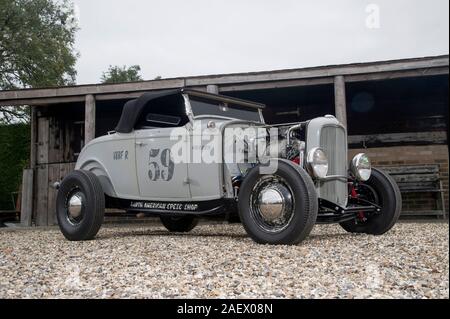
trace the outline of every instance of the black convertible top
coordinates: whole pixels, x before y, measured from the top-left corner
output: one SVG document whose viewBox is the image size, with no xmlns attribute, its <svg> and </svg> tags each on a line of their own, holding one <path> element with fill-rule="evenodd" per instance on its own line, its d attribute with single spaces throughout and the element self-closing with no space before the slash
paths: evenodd
<svg viewBox="0 0 450 319">
<path fill-rule="evenodd" d="M 182 91 L 178 89 L 176 90 L 168 90 L 155 92 L 151 92 L 145 93 L 137 99 L 131 100 L 125 103 L 119 122 L 115 129 L 116 132 L 123 133 L 128 133 L 132 132 L 135 124 L 142 112 L 145 107 L 150 101 L 163 97 L 178 94 Z"/>
<path fill-rule="evenodd" d="M 168 90 L 145 93 L 138 98 L 127 102 L 124 106 L 121 117 L 115 129 L 116 132 L 123 133 L 128 133 L 132 132 L 135 125 L 144 109 L 150 101 L 167 96 L 185 93 L 189 95 L 195 96 L 208 99 L 217 100 L 230 103 L 234 103 L 239 105 L 261 109 L 266 107 L 262 104 L 248 101 L 221 95 L 214 94 L 188 89 L 174 89 L 172 90 Z"/>
</svg>

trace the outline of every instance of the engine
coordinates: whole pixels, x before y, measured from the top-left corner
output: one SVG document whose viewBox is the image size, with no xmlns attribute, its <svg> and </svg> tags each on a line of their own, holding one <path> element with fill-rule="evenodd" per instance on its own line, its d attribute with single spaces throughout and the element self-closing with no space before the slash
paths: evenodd
<svg viewBox="0 0 450 319">
<path fill-rule="evenodd" d="M 271 157 L 284 158 L 289 160 L 299 165 L 304 166 L 304 157 L 306 145 L 305 140 L 305 135 L 304 130 L 305 128 L 303 124 L 293 126 L 287 126 L 279 127 L 279 132 L 277 140 L 273 142 L 273 139 L 268 138 L 267 141 L 266 155 Z"/>
</svg>

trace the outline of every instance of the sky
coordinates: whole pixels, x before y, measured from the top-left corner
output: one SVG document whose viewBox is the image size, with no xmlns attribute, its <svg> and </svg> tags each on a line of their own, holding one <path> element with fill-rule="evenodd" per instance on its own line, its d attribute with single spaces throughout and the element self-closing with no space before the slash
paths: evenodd
<svg viewBox="0 0 450 319">
<path fill-rule="evenodd" d="M 376 1 L 356 0 L 196 0 L 73 0 L 80 29 L 77 34 L 75 47 L 80 55 L 77 67 L 77 84 L 98 83 L 103 71 L 107 70 L 109 65 L 141 65 L 143 79 L 150 80 L 158 76 L 165 78 L 213 74 L 261 71 L 418 57 L 449 54 L 449 0 L 380 0 Z"/>
</svg>

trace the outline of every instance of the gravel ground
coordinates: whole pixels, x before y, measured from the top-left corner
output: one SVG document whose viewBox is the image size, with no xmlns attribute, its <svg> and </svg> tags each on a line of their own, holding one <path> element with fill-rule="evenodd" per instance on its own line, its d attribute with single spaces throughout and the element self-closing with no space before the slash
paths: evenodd
<svg viewBox="0 0 450 319">
<path fill-rule="evenodd" d="M 241 225 L 216 224 L 199 226 L 188 234 L 170 234 L 158 224 L 120 225 L 108 225 L 103 227 L 95 240 L 87 242 L 70 242 L 65 240 L 57 228 L 24 230 L 0 229 L 0 298 L 218 298 L 222 297 L 239 298 L 449 298 L 449 223 L 400 223 L 386 235 L 380 237 L 347 234 L 336 225 L 316 226 L 308 239 L 298 246 L 267 246 L 255 244 L 245 233 Z"/>
</svg>

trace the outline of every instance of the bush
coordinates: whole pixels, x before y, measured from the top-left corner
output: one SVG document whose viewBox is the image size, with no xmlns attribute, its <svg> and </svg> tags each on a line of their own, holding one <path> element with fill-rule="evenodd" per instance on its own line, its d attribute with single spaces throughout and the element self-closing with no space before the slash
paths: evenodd
<svg viewBox="0 0 450 319">
<path fill-rule="evenodd" d="M 0 210 L 12 210 L 15 208 L 12 200 L 11 193 L 19 191 L 21 183 L 23 169 L 28 165 L 30 150 L 30 126 L 25 124 L 16 124 L 12 125 L 0 125 Z"/>
</svg>

